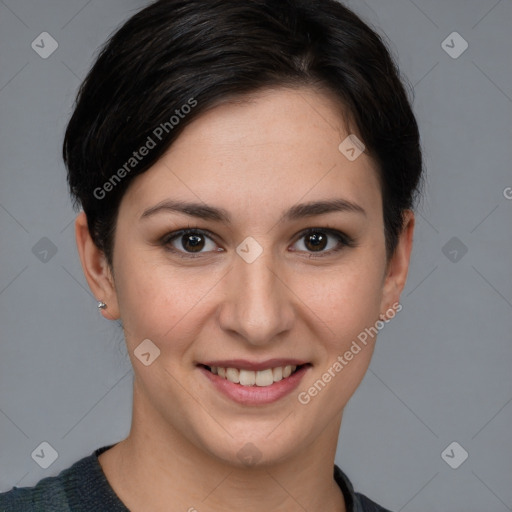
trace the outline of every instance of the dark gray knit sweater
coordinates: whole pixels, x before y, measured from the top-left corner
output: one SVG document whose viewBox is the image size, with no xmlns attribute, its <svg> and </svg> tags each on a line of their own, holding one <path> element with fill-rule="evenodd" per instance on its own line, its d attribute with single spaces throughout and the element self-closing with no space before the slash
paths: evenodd
<svg viewBox="0 0 512 512">
<path fill-rule="evenodd" d="M 0 512 L 129 512 L 128 508 L 123 504 L 111 487 L 98 461 L 98 456 L 114 445 L 109 445 L 96 450 L 90 455 L 81 459 L 68 468 L 61 471 L 57 476 L 44 478 L 33 487 L 12 488 L 9 492 L 0 494 Z M 359 493 L 355 493 L 352 484 L 336 464 L 334 470 L 334 477 L 344 495 L 347 512 L 390 512 Z"/>
</svg>

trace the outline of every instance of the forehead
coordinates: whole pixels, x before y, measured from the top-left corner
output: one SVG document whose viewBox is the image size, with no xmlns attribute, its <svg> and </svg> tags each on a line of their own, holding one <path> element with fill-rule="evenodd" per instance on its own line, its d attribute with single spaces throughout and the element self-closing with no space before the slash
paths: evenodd
<svg viewBox="0 0 512 512">
<path fill-rule="evenodd" d="M 228 155 L 258 153 L 263 157 L 266 149 L 270 153 L 272 146 L 279 145 L 294 149 L 294 153 L 287 152 L 286 157 L 300 156 L 297 150 L 314 154 L 316 145 L 317 153 L 321 152 L 322 146 L 338 147 L 340 140 L 351 132 L 345 125 L 346 112 L 328 91 L 319 91 L 312 88 L 286 88 L 282 87 L 264 89 L 248 95 L 228 100 L 210 109 L 186 127 L 185 132 L 173 143 L 173 152 L 179 152 L 182 146 L 193 144 L 201 144 L 201 151 L 212 150 L 218 155 L 225 151 Z"/>
<path fill-rule="evenodd" d="M 152 168 L 136 178 L 126 193 L 128 203 L 139 215 L 150 206 L 169 198 L 222 205 L 236 214 L 257 214 L 262 217 L 266 211 L 282 210 L 287 204 L 339 197 L 370 207 L 380 204 L 380 187 L 373 161 L 365 152 L 352 162 L 340 151 L 339 146 L 350 134 L 340 104 L 327 94 L 309 88 L 295 89 L 280 88 L 261 91 L 255 94 L 221 104 L 202 114 L 187 126 L 170 148 Z"/>
</svg>

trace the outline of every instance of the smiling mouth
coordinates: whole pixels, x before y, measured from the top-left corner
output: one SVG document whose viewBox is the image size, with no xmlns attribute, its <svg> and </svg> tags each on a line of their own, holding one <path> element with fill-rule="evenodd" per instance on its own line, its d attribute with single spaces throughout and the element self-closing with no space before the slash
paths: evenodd
<svg viewBox="0 0 512 512">
<path fill-rule="evenodd" d="M 299 365 L 289 365 L 265 369 L 257 371 L 233 368 L 228 368 L 209 366 L 201 364 L 199 366 L 204 368 L 213 374 L 232 383 L 248 387 L 254 386 L 263 387 L 270 386 L 275 383 L 286 379 L 304 367 L 312 365 L 309 363 Z"/>
</svg>

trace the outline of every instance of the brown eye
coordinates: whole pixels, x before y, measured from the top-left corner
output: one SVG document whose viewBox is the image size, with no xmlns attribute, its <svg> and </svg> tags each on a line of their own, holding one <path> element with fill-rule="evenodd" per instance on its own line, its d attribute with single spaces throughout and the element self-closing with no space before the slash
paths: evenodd
<svg viewBox="0 0 512 512">
<path fill-rule="evenodd" d="M 201 230 L 193 229 L 185 229 L 167 235 L 162 242 L 171 252 L 180 253 L 185 257 L 189 255 L 193 257 L 194 254 L 199 254 L 215 251 L 217 246 L 210 236 Z"/>
<path fill-rule="evenodd" d="M 188 228 L 171 233 L 164 237 L 161 243 L 167 250 L 184 258 L 188 257 L 193 258 L 213 252 L 220 252 L 224 249 L 219 249 L 213 239 L 213 234 L 205 230 L 195 229 Z M 300 234 L 299 240 L 303 243 L 304 249 L 293 249 L 301 252 L 305 252 L 310 258 L 314 258 L 328 256 L 339 251 L 345 247 L 355 247 L 356 245 L 354 240 L 342 232 L 336 230 L 324 228 L 310 228 Z"/>
<path fill-rule="evenodd" d="M 308 250 L 316 251 L 320 251 L 324 249 L 327 245 L 328 237 L 324 234 L 320 232 L 313 232 L 305 236 L 305 245 Z"/>
<path fill-rule="evenodd" d="M 181 236 L 181 244 L 188 252 L 189 248 L 191 252 L 200 252 L 205 245 L 204 241 L 204 237 L 202 235 L 194 234 L 186 234 Z"/>
<path fill-rule="evenodd" d="M 353 239 L 341 232 L 336 230 L 324 228 L 310 228 L 299 235 L 300 237 L 298 243 L 301 241 L 305 249 L 297 249 L 306 252 L 310 258 L 313 258 L 327 256 L 341 250 L 345 247 L 355 247 L 355 242 Z"/>
</svg>

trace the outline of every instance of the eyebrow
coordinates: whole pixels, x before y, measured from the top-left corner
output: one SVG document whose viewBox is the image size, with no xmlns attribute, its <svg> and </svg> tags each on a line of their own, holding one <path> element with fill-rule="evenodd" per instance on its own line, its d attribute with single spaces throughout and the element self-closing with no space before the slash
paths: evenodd
<svg viewBox="0 0 512 512">
<path fill-rule="evenodd" d="M 230 224 L 231 222 L 231 216 L 229 212 L 222 208 L 207 205 L 203 203 L 189 202 L 173 200 L 164 200 L 156 205 L 145 210 L 141 216 L 141 220 L 162 212 L 173 212 L 182 213 L 199 219 L 208 220 Z M 319 215 L 335 212 L 349 212 L 361 214 L 366 216 L 366 211 L 358 204 L 341 198 L 335 199 L 304 203 L 293 206 L 281 215 L 279 222 L 288 222 Z"/>
</svg>

